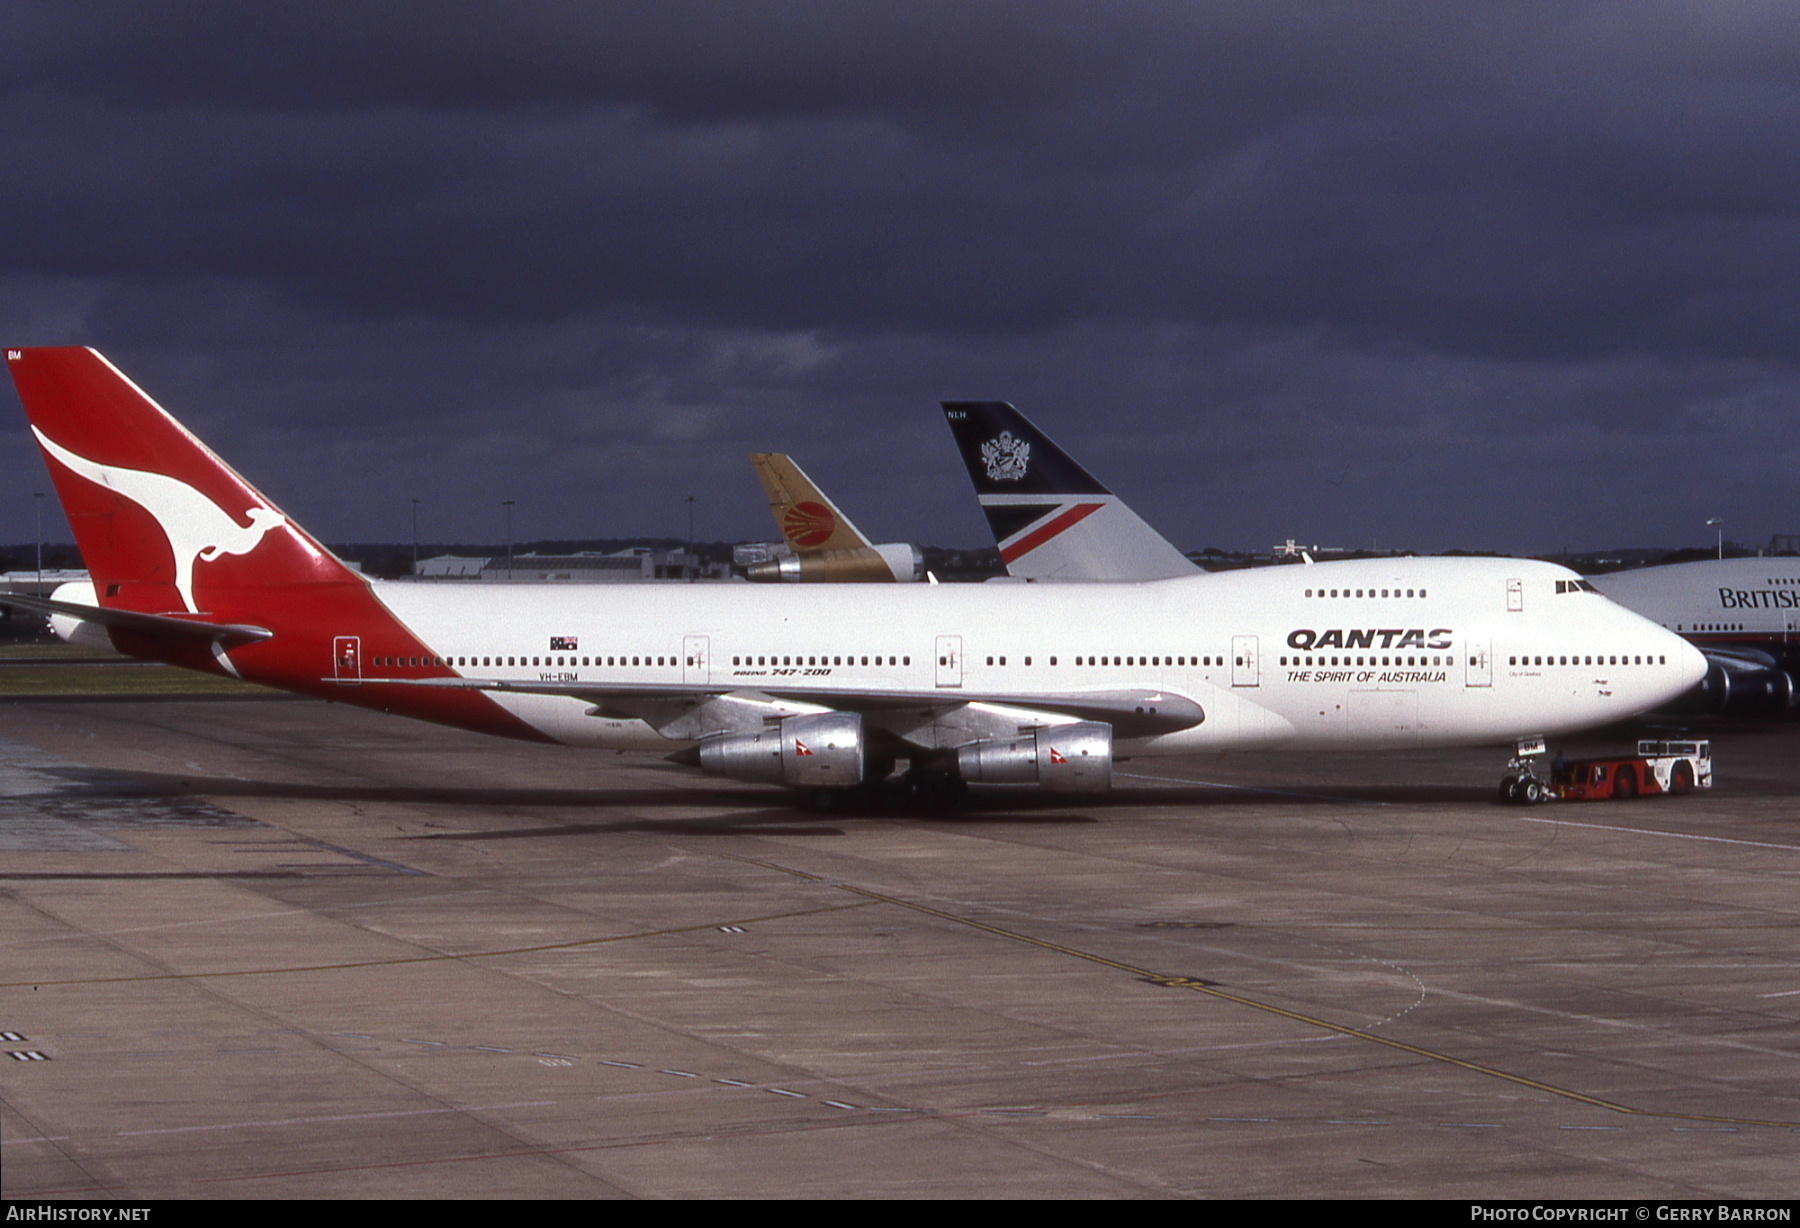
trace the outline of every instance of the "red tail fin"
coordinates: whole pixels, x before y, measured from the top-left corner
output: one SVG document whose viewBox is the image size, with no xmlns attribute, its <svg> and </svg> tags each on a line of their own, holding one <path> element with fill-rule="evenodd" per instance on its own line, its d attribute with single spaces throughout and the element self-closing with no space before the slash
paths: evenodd
<svg viewBox="0 0 1800 1228">
<path fill-rule="evenodd" d="M 8 364 L 103 606 L 152 613 L 204 612 L 223 619 L 243 616 L 242 590 L 278 585 L 361 581 L 94 350 L 82 348 L 8 349 Z"/>
<path fill-rule="evenodd" d="M 94 582 L 101 611 L 91 612 L 123 652 L 212 672 L 229 672 L 261 683 L 495 733 L 543 740 L 545 736 L 479 693 L 361 685 L 364 650 L 411 662 L 420 677 L 453 677 L 449 663 L 393 615 L 368 582 L 329 553 L 95 351 L 77 348 L 7 349 L 7 361 Z M 81 606 L 62 606 L 60 612 L 84 618 Z"/>
</svg>

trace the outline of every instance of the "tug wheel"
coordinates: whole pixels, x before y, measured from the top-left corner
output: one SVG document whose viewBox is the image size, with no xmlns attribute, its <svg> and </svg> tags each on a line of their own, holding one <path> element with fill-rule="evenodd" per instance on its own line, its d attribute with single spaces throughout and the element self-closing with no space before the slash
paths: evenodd
<svg viewBox="0 0 1800 1228">
<path fill-rule="evenodd" d="M 1690 792 L 1694 785 L 1694 778 L 1692 766 L 1687 760 L 1681 760 L 1674 765 L 1671 775 L 1671 783 L 1669 792 L 1673 795 L 1684 795 Z"/>
</svg>

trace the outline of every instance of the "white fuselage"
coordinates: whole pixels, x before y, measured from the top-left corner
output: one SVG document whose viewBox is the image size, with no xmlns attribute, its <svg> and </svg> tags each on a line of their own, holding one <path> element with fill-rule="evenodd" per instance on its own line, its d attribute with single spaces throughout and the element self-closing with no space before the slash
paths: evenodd
<svg viewBox="0 0 1800 1228">
<path fill-rule="evenodd" d="M 1206 719 L 1189 730 L 1119 741 L 1124 754 L 1178 753 L 1250 746 L 1371 747 L 1498 742 L 1601 725 L 1663 704 L 1695 685 L 1707 668 L 1701 655 L 1676 635 L 1573 583 L 1575 574 L 1555 565 L 1519 560 L 1416 558 L 1289 566 L 1134 583 L 781 587 L 725 584 L 573 586 L 378 585 L 381 602 L 461 676 L 517 681 L 687 685 L 754 692 L 766 687 L 829 709 L 834 691 L 907 696 L 937 708 L 996 694 L 1025 709 L 1031 696 L 1131 690 L 1176 692 L 1199 703 Z M 502 693 L 493 698 L 547 737 L 567 744 L 649 749 L 677 746 L 640 720 L 598 715 L 588 699 Z M 380 676 L 383 644 L 361 645 L 365 671 Z"/>
<path fill-rule="evenodd" d="M 1708 560 L 1639 569 L 1591 577 L 1591 582 L 1602 594 L 1666 628 L 1701 643 L 1756 643 L 1780 651 L 1800 646 L 1800 558 L 1784 557 Z"/>
</svg>

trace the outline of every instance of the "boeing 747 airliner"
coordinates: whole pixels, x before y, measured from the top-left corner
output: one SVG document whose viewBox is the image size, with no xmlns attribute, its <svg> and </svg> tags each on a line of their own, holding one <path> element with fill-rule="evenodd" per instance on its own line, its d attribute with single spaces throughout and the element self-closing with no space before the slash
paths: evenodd
<svg viewBox="0 0 1800 1228">
<path fill-rule="evenodd" d="M 95 351 L 77 348 L 9 349 L 8 364 L 93 580 L 42 605 L 60 617 L 102 628 L 121 652 L 483 732 L 569 745 L 663 751 L 710 774 L 811 790 L 825 798 L 907 769 L 914 780 L 1031 783 L 1070 792 L 1107 789 L 1115 759 L 1247 747 L 1338 748 L 1522 742 L 1621 719 L 1679 696 L 1705 673 L 1704 659 L 1679 636 L 1606 600 L 1560 566 L 1520 560 L 1426 558 L 1356 561 L 1132 582 L 1041 585 L 757 585 L 455 586 L 373 582 L 351 570 L 244 480 Z"/>
</svg>

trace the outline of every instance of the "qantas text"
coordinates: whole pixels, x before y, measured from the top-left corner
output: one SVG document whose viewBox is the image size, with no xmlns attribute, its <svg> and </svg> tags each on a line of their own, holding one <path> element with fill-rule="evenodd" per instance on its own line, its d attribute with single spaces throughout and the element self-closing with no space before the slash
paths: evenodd
<svg viewBox="0 0 1800 1228">
<path fill-rule="evenodd" d="M 1438 628 L 1428 631 L 1421 629 L 1329 629 L 1322 632 L 1300 628 L 1289 633 L 1287 643 L 1290 648 L 1305 651 L 1321 650 L 1330 648 L 1355 649 L 1403 650 L 1409 648 L 1442 650 L 1452 647 L 1452 629 Z"/>
</svg>

